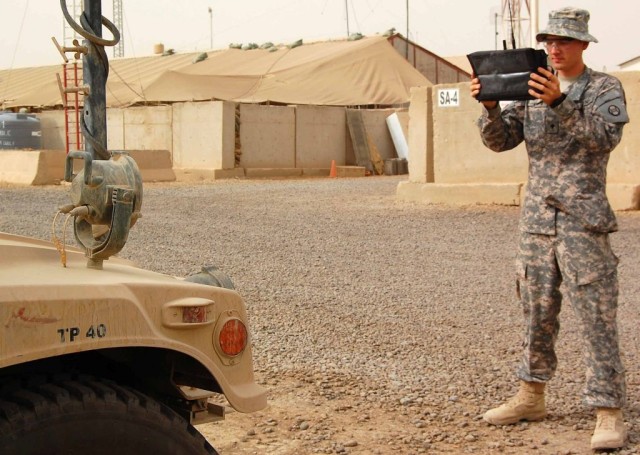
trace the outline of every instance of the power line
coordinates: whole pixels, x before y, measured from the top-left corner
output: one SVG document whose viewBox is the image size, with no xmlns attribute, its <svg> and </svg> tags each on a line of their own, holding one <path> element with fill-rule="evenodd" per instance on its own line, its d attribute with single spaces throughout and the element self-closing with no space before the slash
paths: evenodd
<svg viewBox="0 0 640 455">
<path fill-rule="evenodd" d="M 29 7 L 29 1 L 27 0 L 25 3 L 25 7 L 18 34 L 16 41 L 16 43 L 12 57 L 9 69 L 13 69 L 13 64 L 14 66 L 15 59 L 21 38 L 22 33 L 24 24 L 26 19 L 27 12 Z M 12 72 L 9 72 L 6 80 L 4 84 L 5 90 L 9 85 Z M 0 106 L 2 106 L 6 100 L 3 99 L 3 97 L 0 97 Z"/>
</svg>

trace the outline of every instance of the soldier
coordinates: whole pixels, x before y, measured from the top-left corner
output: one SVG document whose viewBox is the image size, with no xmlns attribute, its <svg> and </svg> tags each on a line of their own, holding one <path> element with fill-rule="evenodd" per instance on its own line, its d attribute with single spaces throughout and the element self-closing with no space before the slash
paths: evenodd
<svg viewBox="0 0 640 455">
<path fill-rule="evenodd" d="M 543 68 L 531 75 L 529 84 L 532 101 L 516 101 L 503 108 L 495 101 L 483 101 L 484 108 L 478 123 L 483 143 L 495 152 L 510 150 L 524 140 L 529 158 L 527 190 L 521 214 L 519 246 L 516 261 L 518 296 L 522 303 L 526 326 L 522 360 L 516 373 L 521 382 L 519 392 L 504 404 L 485 413 L 484 420 L 493 425 L 512 424 L 522 420 L 542 420 L 546 415 L 544 392 L 546 383 L 553 377 L 557 363 L 554 346 L 559 330 L 558 318 L 562 297 L 559 288 L 564 281 L 566 294 L 580 323 L 585 350 L 586 384 L 584 391 L 584 404 L 596 409 L 598 420 L 590 443 L 593 450 L 623 447 L 627 438 L 621 409 L 626 399 L 624 369 L 620 358 L 616 318 L 618 290 L 617 259 L 609 244 L 609 233 L 617 230 L 617 222 L 606 195 L 606 168 L 610 153 L 621 140 L 623 127 L 629 120 L 622 86 L 615 77 L 586 68 L 582 53 L 595 38 L 588 33 L 589 12 L 581 9 L 565 8 L 550 13 L 548 28 L 537 34 L 537 40 L 544 44 L 556 73 Z M 476 98 L 482 87 L 475 76 L 471 83 L 471 95 Z"/>
</svg>

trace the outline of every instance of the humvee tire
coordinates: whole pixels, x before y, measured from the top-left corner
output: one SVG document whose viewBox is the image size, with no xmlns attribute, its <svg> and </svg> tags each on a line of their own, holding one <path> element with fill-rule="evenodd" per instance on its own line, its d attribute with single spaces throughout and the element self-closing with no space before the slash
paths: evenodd
<svg viewBox="0 0 640 455">
<path fill-rule="evenodd" d="M 28 383 L 15 382 L 3 387 L 0 393 L 0 446 L 2 453 L 26 455 L 53 454 L 130 455 L 151 454 L 158 455 L 181 454 L 210 455 L 218 453 L 194 427 L 168 407 L 128 386 L 119 385 L 115 382 L 91 377 L 56 377 L 48 379 L 42 378 L 36 381 L 30 378 Z"/>
</svg>

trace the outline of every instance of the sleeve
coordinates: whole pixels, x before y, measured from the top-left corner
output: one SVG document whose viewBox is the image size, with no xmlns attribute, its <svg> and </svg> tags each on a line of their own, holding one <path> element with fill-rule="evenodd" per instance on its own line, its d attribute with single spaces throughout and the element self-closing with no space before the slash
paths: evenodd
<svg viewBox="0 0 640 455">
<path fill-rule="evenodd" d="M 499 104 L 493 109 L 489 110 L 483 107 L 483 112 L 477 123 L 480 131 L 482 141 L 486 147 L 496 152 L 500 152 L 512 149 L 522 142 L 524 138 L 523 126 L 524 110 L 524 102 L 513 102 L 502 109 Z"/>
<path fill-rule="evenodd" d="M 571 131 L 571 136 L 586 148 L 602 153 L 609 153 L 617 146 L 621 139 L 624 125 L 629 122 L 624 91 L 619 81 L 614 78 L 608 78 L 598 89 L 594 102 L 583 111 L 579 103 L 567 98 L 554 109 L 560 119 L 561 127 Z"/>
</svg>

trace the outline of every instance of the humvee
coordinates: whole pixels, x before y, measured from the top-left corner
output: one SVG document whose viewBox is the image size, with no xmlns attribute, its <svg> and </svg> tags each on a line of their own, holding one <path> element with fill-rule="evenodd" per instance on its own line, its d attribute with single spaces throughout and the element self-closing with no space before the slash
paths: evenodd
<svg viewBox="0 0 640 455">
<path fill-rule="evenodd" d="M 200 274 L 182 279 L 141 269 L 131 262 L 114 256 L 124 247 L 128 233 L 141 216 L 142 180 L 135 161 L 124 152 L 106 152 L 105 75 L 98 74 L 106 59 L 102 46 L 110 44 L 95 33 L 104 25 L 119 39 L 117 29 L 101 15 L 99 0 L 84 0 L 83 26 L 73 23 L 85 38 L 84 45 L 59 50 L 82 53 L 85 74 L 84 119 L 85 150 L 68 153 L 64 178 L 71 183 L 71 202 L 62 206 L 57 213 L 72 221 L 78 247 L 69 246 L 55 235 L 54 242 L 0 233 L 0 453 L 19 455 L 52 454 L 209 454 L 217 452 L 193 426 L 224 417 L 225 402 L 211 397 L 224 397 L 230 406 L 241 412 L 252 412 L 266 407 L 266 392 L 254 380 L 251 343 L 245 304 L 229 278 L 214 267 L 205 267 Z M 71 22 L 64 0 L 60 1 L 66 19 Z M 77 172 L 78 159 L 84 161 L 82 169 Z"/>
</svg>

